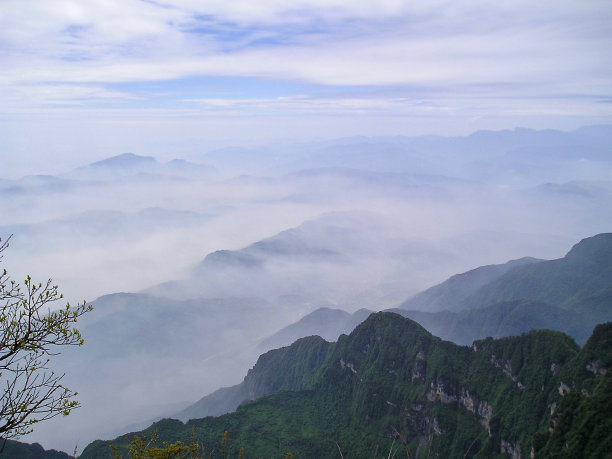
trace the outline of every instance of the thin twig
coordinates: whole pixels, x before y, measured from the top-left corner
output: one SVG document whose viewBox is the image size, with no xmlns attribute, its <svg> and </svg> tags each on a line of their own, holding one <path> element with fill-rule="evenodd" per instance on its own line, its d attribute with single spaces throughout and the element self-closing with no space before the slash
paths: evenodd
<svg viewBox="0 0 612 459">
<path fill-rule="evenodd" d="M 343 459 L 344 459 L 342 452 L 338 443 L 339 442 L 335 442 L 339 451 L 340 457 Z"/>
<path fill-rule="evenodd" d="M 404 445 L 405 446 L 407 455 L 409 459 L 412 459 L 412 454 L 409 446 L 406 440 L 401 434 L 395 427 L 392 427 L 392 428 L 398 436 Z"/>
<path fill-rule="evenodd" d="M 392 457 L 391 454 L 393 450 L 393 446 L 395 442 L 395 439 L 394 439 L 390 448 L 390 449 L 387 459 L 390 459 Z"/>
<path fill-rule="evenodd" d="M 478 439 L 480 435 L 480 434 L 477 436 L 476 436 L 470 445 L 468 449 L 465 453 L 462 459 L 465 459 L 467 456 L 469 452 L 475 443 Z"/>
</svg>

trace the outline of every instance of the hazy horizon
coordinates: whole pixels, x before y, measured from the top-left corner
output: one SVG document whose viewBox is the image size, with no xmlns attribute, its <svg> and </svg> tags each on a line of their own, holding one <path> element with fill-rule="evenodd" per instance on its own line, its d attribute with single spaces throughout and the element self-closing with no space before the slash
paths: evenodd
<svg viewBox="0 0 612 459">
<path fill-rule="evenodd" d="M 463 271 L 524 257 L 562 258 L 580 239 L 612 230 L 612 2 L 606 0 L 493 3 L 482 0 L 434 1 L 424 4 L 394 0 L 199 1 L 191 0 L 3 0 L 0 7 L 0 239 L 13 235 L 2 262 L 14 280 L 52 278 L 71 303 L 98 300 L 98 306 L 84 322 L 86 346 L 66 357 L 67 382 L 82 394 L 83 407 L 73 416 L 45 423 L 24 440 L 67 450 L 122 427 L 167 412 L 166 407 L 194 401 L 222 385 L 237 383 L 256 359 L 260 341 L 320 306 L 347 310 L 394 308 L 412 295 Z M 122 346 L 124 352 L 104 352 L 108 345 Z"/>
<path fill-rule="evenodd" d="M 167 159 L 195 156 L 215 148 L 319 140 L 358 135 L 465 135 L 480 129 L 547 128 L 570 130 L 584 125 L 611 124 L 612 64 L 610 58 L 612 4 L 606 0 L 493 3 L 483 1 L 429 2 L 424 5 L 395 0 L 382 2 L 301 0 L 289 3 L 272 0 L 257 2 L 112 0 L 101 2 L 6 0 L 0 6 L 0 62 L 4 70 L 0 76 L 0 153 L 3 159 L 1 176 L 17 177 L 31 173 L 53 174 L 125 151 Z"/>
</svg>

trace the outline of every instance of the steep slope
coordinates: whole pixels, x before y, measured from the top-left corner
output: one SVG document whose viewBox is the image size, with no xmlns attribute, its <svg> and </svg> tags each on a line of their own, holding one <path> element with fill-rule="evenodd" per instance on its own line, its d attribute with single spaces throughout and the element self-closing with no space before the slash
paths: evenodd
<svg viewBox="0 0 612 459">
<path fill-rule="evenodd" d="M 597 326 L 582 351 L 559 372 L 561 383 L 558 389 L 565 394 L 559 402 L 552 407 L 553 414 L 548 429 L 536 435 L 534 439 L 534 449 L 536 457 L 559 458 L 596 458 L 609 457 L 612 446 L 612 381 L 612 322 Z"/>
<path fill-rule="evenodd" d="M 331 344 L 316 335 L 298 340 L 290 346 L 270 351 L 260 356 L 256 364 L 247 374 L 242 383 L 234 386 L 220 389 L 204 397 L 175 416 L 179 419 L 184 420 L 214 416 L 234 411 L 243 402 L 253 400 L 280 390 L 289 390 L 296 391 L 306 388 L 327 357 L 327 353 Z"/>
<path fill-rule="evenodd" d="M 248 373 L 243 382 L 235 386 L 222 388 L 210 394 L 173 416 L 183 421 L 208 416 L 216 416 L 233 411 L 244 401 L 253 400 L 280 390 L 300 390 L 313 374 L 325 361 L 321 358 L 328 347 L 328 341 L 336 341 L 341 334 L 350 332 L 373 311 L 360 310 L 352 314 L 336 309 L 320 308 L 304 317 L 297 322 L 282 329 L 259 343 L 260 349 L 274 349 L 260 356 L 256 364 Z M 308 364 L 303 367 L 293 368 L 306 357 Z M 286 373 L 292 374 L 297 373 L 297 377 L 287 379 Z M 293 343 L 290 347 L 275 348 L 282 346 L 288 346 Z M 313 352 L 312 357 L 307 354 Z M 278 379 L 281 373 L 285 374 Z"/>
<path fill-rule="evenodd" d="M 612 319 L 612 233 L 604 233 L 579 241 L 563 258 L 546 261 L 526 258 L 501 265 L 484 266 L 465 273 L 456 275 L 402 303 L 398 312 L 422 323 L 426 328 L 439 336 L 459 343 L 468 344 L 474 339 L 486 336 L 506 336 L 527 331 L 533 328 L 546 328 L 566 332 L 583 345 L 595 325 Z"/>
<path fill-rule="evenodd" d="M 465 300 L 476 293 L 484 286 L 500 277 L 514 267 L 532 264 L 541 261 L 537 259 L 529 257 L 525 257 L 517 260 L 513 260 L 504 264 L 483 266 L 474 269 L 461 274 L 457 274 L 440 284 L 432 287 L 418 294 L 402 303 L 399 308 L 411 310 L 434 312 L 449 309 L 455 309 L 453 306 Z"/>
<path fill-rule="evenodd" d="M 408 448 L 417 455 L 431 453 L 440 457 L 527 457 L 532 449 L 534 433 L 547 429 L 551 410 L 562 398 L 562 384 L 574 384 L 564 375 L 584 357 L 576 344 L 563 333 L 542 330 L 515 337 L 495 340 L 491 338 L 475 342 L 473 347 L 463 347 L 435 338 L 415 322 L 392 313 L 378 313 L 372 315 L 349 335 L 343 335 L 337 343 L 329 345 L 325 362 L 309 381 L 290 377 L 294 382 L 299 380 L 306 390 L 282 391 L 240 406 L 236 412 L 215 418 L 210 417 L 183 423 L 166 419 L 153 425 L 145 434 L 158 430 L 161 441 L 188 441 L 192 431 L 206 452 L 216 448 L 224 431 L 229 431 L 228 455 L 237 455 L 239 447 L 244 446 L 248 457 L 276 457 L 290 451 L 296 456 L 337 458 L 339 447 L 345 457 L 371 457 L 376 451 L 386 453 Z M 94 442 L 87 447 L 82 457 L 107 457 L 108 442 Z M 609 362 L 610 347 L 609 342 L 594 350 L 588 358 L 599 357 L 599 375 Z M 601 377 L 589 372 L 583 383 L 599 384 Z M 127 445 L 133 433 L 113 440 L 117 446 Z"/>
<path fill-rule="evenodd" d="M 609 301 L 612 297 L 612 233 L 604 233 L 579 241 L 563 258 L 516 267 L 481 288 L 474 294 L 448 309 L 481 308 L 498 302 L 522 299 L 541 301 L 569 310 L 590 315 L 597 322 L 612 319 L 612 305 Z"/>
</svg>

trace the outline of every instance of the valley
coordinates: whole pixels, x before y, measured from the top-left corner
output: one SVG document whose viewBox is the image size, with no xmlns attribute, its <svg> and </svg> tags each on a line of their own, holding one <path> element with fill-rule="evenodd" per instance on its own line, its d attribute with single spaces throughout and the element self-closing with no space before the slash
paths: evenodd
<svg viewBox="0 0 612 459">
<path fill-rule="evenodd" d="M 612 320 L 610 297 L 612 254 L 611 222 L 612 190 L 600 174 L 612 166 L 592 142 L 608 145 L 611 129 L 602 127 L 571 132 L 542 133 L 526 130 L 480 133 L 461 138 L 346 139 L 303 148 L 296 144 L 289 155 L 270 149 L 277 162 L 272 171 L 265 154 L 242 164 L 244 150 L 213 152 L 192 163 L 181 160 L 162 163 L 152 158 L 124 153 L 54 177 L 29 177 L 0 184 L 4 213 L 12 215 L 0 228 L 1 234 L 13 234 L 5 260 L 14 273 L 33 265 L 35 276 L 51 266 L 71 296 L 98 291 L 93 311 L 78 322 L 85 346 L 64 351 L 53 360 L 68 386 L 77 388 L 82 406 L 67 418 L 42 424 L 23 440 L 70 453 L 76 447 L 87 457 L 97 457 L 109 441 L 125 446 L 132 438 L 121 435 L 152 427 L 166 432 L 161 441 L 183 441 L 196 419 L 223 416 L 201 432 L 210 446 L 224 434 L 217 422 L 230 422 L 233 445 L 250 447 L 255 455 L 278 455 L 260 440 L 274 435 L 295 454 L 337 457 L 321 429 L 336 432 L 345 453 L 358 458 L 368 447 L 391 448 L 379 438 L 393 439 L 392 426 L 422 456 L 425 445 L 453 458 L 474 441 L 474 454 L 484 455 L 517 449 L 525 456 L 546 430 L 556 381 L 544 375 L 547 361 L 529 370 L 532 379 L 546 381 L 547 392 L 523 430 L 483 434 L 475 406 L 484 400 L 493 407 L 493 392 L 507 390 L 500 376 L 484 376 L 493 386 L 482 393 L 475 375 L 467 374 L 452 382 L 441 377 L 444 365 L 481 368 L 485 360 L 466 364 L 471 347 L 512 336 L 541 336 L 532 330 L 553 329 L 567 348 L 567 360 L 585 346 L 596 325 Z M 394 363 L 408 367 L 376 369 L 398 377 L 396 382 L 372 380 L 343 394 L 333 384 L 358 370 L 354 361 L 334 353 L 361 326 L 373 319 L 398 315 L 416 321 L 429 349 L 446 364 L 418 377 L 421 349 L 403 350 Z M 530 162 L 515 149 L 555 148 L 564 143 L 592 148 L 549 160 L 561 182 L 550 183 L 549 169 L 508 177 L 504 164 L 512 158 L 513 167 Z M 263 437 L 249 435 L 251 410 L 276 421 Z M 331 399 L 341 403 L 324 424 L 296 416 L 295 411 L 318 413 Z M 383 401 L 390 411 L 401 404 L 405 419 L 362 397 L 379 389 L 386 394 L 398 394 L 399 399 Z M 296 425 L 308 426 L 309 443 L 323 442 L 315 450 L 301 449 Z M 576 171 L 575 163 L 586 159 L 599 167 L 596 174 Z M 495 405 L 492 411 L 506 420 L 506 409 Z M 334 375 L 341 359 L 346 376 Z M 36 206 L 18 208 L 36 196 Z M 352 426 L 344 432 L 332 420 Z M 373 431 L 361 423 L 372 418 Z M 502 371 L 505 364 L 485 371 Z"/>
</svg>

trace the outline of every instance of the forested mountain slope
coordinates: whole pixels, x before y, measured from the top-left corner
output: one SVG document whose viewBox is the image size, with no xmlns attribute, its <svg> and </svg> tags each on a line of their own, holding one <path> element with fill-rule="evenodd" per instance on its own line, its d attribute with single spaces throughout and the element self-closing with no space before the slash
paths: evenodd
<svg viewBox="0 0 612 459">
<path fill-rule="evenodd" d="M 376 452 L 404 449 L 403 439 L 412 453 L 425 456 L 429 453 L 439 457 L 529 457 L 532 447 L 545 454 L 556 433 L 546 434 L 553 412 L 553 424 L 557 407 L 565 408 L 567 394 L 588 394 L 608 400 L 610 393 L 600 389 L 612 358 L 612 347 L 607 336 L 612 336 L 612 324 L 601 325 L 582 351 L 568 335 L 540 329 L 517 337 L 481 340 L 468 347 L 439 340 L 413 321 L 392 313 L 375 313 L 348 335 L 344 335 L 335 343 L 326 345 L 317 339 L 301 340 L 279 354 L 292 357 L 284 365 L 269 365 L 268 384 L 283 389 L 294 387 L 301 390 L 283 390 L 240 406 L 235 413 L 191 421 L 186 424 L 171 420 L 160 421 L 143 433 L 159 432 L 160 441 L 188 441 L 192 433 L 205 452 L 217 448 L 224 431 L 230 436 L 227 451 L 230 457 L 237 456 L 239 447 L 245 447 L 247 457 L 281 457 L 288 451 L 299 457 L 338 458 L 338 446 L 345 457 L 370 457 Z M 87 447 L 81 458 L 109 457 L 108 443 L 125 447 L 134 435 L 128 434 L 111 442 L 94 442 Z M 591 409 L 605 410 L 605 403 L 599 403 Z"/>
<path fill-rule="evenodd" d="M 177 414 L 177 418 L 185 420 L 213 415 L 218 415 L 234 411 L 242 402 L 250 401 L 281 390 L 300 390 L 306 388 L 327 357 L 327 352 L 332 344 L 317 336 L 310 336 L 298 340 L 290 346 L 270 351 L 260 356 L 255 366 L 250 370 L 242 383 L 234 386 L 220 389 L 204 397 L 194 404 Z"/>
</svg>

